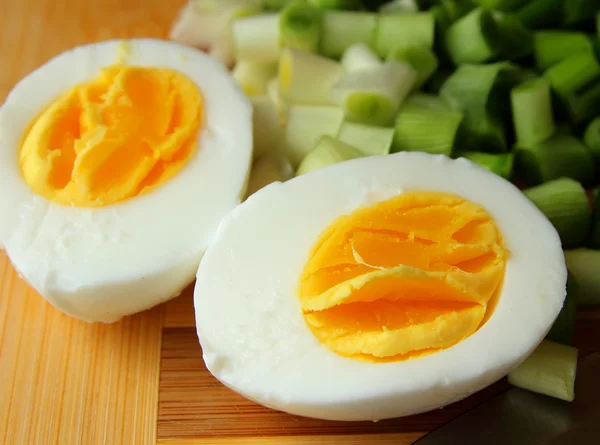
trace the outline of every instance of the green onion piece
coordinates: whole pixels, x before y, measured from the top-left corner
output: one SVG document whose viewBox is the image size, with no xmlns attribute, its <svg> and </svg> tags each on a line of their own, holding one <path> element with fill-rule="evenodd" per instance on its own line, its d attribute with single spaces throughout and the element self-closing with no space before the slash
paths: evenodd
<svg viewBox="0 0 600 445">
<path fill-rule="evenodd" d="M 279 16 L 276 14 L 263 14 L 236 20 L 233 22 L 232 29 L 233 42 L 236 59 L 241 60 L 268 61 L 273 61 L 277 60 L 280 50 L 279 21 Z"/>
<path fill-rule="evenodd" d="M 401 44 L 393 49 L 388 56 L 387 60 L 399 61 L 406 62 L 414 68 L 417 74 L 417 79 L 414 88 L 419 89 L 431 76 L 437 69 L 438 65 L 438 60 L 433 51 L 425 46 L 407 45 Z"/>
<path fill-rule="evenodd" d="M 546 28 L 559 25 L 561 23 L 563 15 L 563 4 L 566 0 L 530 0 L 521 8 L 515 12 L 516 17 L 520 20 L 522 24 L 530 29 L 535 29 Z"/>
<path fill-rule="evenodd" d="M 253 164 L 249 179 L 246 194 L 247 198 L 264 187 L 274 182 L 283 182 L 294 177 L 294 171 L 288 159 L 281 153 L 275 151 L 266 153 L 257 159 Z"/>
<path fill-rule="evenodd" d="M 344 108 L 347 120 L 355 122 L 373 125 L 390 125 L 398 111 L 400 105 L 413 87 L 416 80 L 416 73 L 413 68 L 406 64 L 399 62 L 388 62 L 376 68 L 348 73 L 333 87 L 332 96 L 337 103 Z"/>
<path fill-rule="evenodd" d="M 598 187 L 592 192 L 592 196 L 594 201 L 594 211 L 592 219 L 592 226 L 589 237 L 588 246 L 596 249 L 600 249 L 600 187 Z"/>
<path fill-rule="evenodd" d="M 585 131 L 584 136 L 584 142 L 591 152 L 597 163 L 600 163 L 600 115 L 590 123 Z"/>
<path fill-rule="evenodd" d="M 342 56 L 341 63 L 343 68 L 346 73 L 377 68 L 382 64 L 378 56 L 365 44 L 361 43 L 357 43 L 346 49 Z"/>
<path fill-rule="evenodd" d="M 539 393 L 570 402 L 574 400 L 574 391 L 578 352 L 576 348 L 544 340 L 532 354 L 514 370 L 507 375 L 509 383 L 520 388 Z"/>
<path fill-rule="evenodd" d="M 477 5 L 487 9 L 491 9 L 501 11 L 513 11 L 523 5 L 528 0 L 471 0 Z"/>
<path fill-rule="evenodd" d="M 494 154 L 479 152 L 467 152 L 462 155 L 463 157 L 500 176 L 508 180 L 512 177 L 514 161 L 514 153 L 498 154 Z"/>
<path fill-rule="evenodd" d="M 412 105 L 419 106 L 419 107 L 433 110 L 438 111 L 449 111 L 452 109 L 448 103 L 443 99 L 439 96 L 430 94 L 420 93 L 414 93 L 409 97 L 408 102 Z"/>
<path fill-rule="evenodd" d="M 561 239 L 563 248 L 567 249 L 576 247 L 582 244 L 588 233 L 591 221 L 591 211 L 585 190 L 577 181 L 567 178 L 562 178 L 525 190 L 524 193 L 553 224 Z"/>
<path fill-rule="evenodd" d="M 308 3 L 314 6 L 322 9 L 343 10 L 347 10 L 358 9 L 361 4 L 360 0 L 308 0 Z"/>
<path fill-rule="evenodd" d="M 567 294 L 560 312 L 553 324 L 545 339 L 548 340 L 566 345 L 572 345 L 575 329 L 577 306 L 579 289 L 575 278 L 573 274 L 569 272 L 566 287 Z"/>
<path fill-rule="evenodd" d="M 591 181 L 594 176 L 594 168 L 592 155 L 584 144 L 577 139 L 566 134 L 558 133 L 549 139 L 541 143 L 534 145 L 516 147 L 516 166 L 522 180 L 526 185 L 535 185 L 563 177 L 571 178 L 584 183 Z"/>
<path fill-rule="evenodd" d="M 529 55 L 533 52 L 534 44 L 533 33 L 527 28 L 513 15 L 495 11 L 493 15 L 496 22 L 498 36 L 493 37 L 499 55 L 502 59 L 511 60 L 519 59 Z"/>
<path fill-rule="evenodd" d="M 276 75 L 277 69 L 277 63 L 272 61 L 266 62 L 259 61 L 239 60 L 236 64 L 232 72 L 232 76 L 238 83 L 247 96 L 263 95 L 267 93 L 267 85 L 270 79 Z"/>
<path fill-rule="evenodd" d="M 287 109 L 288 105 L 281 97 L 279 85 L 279 81 L 277 77 L 270 79 L 267 85 L 267 94 L 270 99 L 273 103 L 277 112 L 279 119 L 280 125 L 285 125 L 287 118 Z"/>
<path fill-rule="evenodd" d="M 498 31 L 497 25 L 491 12 L 481 8 L 477 8 L 454 23 L 447 31 L 445 35 L 446 47 L 451 58 L 455 65 L 461 65 L 467 63 L 479 63 L 487 61 L 496 56 L 498 52 L 495 42 L 493 42 Z"/>
<path fill-rule="evenodd" d="M 280 92 L 283 99 L 291 103 L 300 104 L 326 105 L 331 103 L 330 91 L 333 85 L 339 80 L 343 73 L 342 65 L 337 62 L 321 56 L 293 49 L 284 49 L 281 54 L 279 64 L 279 78 Z"/>
<path fill-rule="evenodd" d="M 337 139 L 327 136 L 322 136 L 316 143 L 313 149 L 309 152 L 300 165 L 296 173 L 297 176 L 331 165 L 365 156 L 362 152 L 356 148 Z"/>
<path fill-rule="evenodd" d="M 581 52 L 573 55 L 550 67 L 544 74 L 556 92 L 562 95 L 566 95 L 576 93 L 584 87 L 596 79 L 600 78 L 600 65 L 593 52 Z"/>
<path fill-rule="evenodd" d="M 596 84 L 589 87 L 578 93 L 574 93 L 563 97 L 561 99 L 568 113 L 568 115 L 571 121 L 576 124 L 582 124 L 596 116 L 600 107 L 600 81 Z"/>
<path fill-rule="evenodd" d="M 568 0 L 564 2 L 564 25 L 570 26 L 593 20 L 600 7 L 598 0 Z"/>
<path fill-rule="evenodd" d="M 434 154 L 444 154 L 448 156 L 452 155 L 454 145 L 457 132 L 463 118 L 463 114 L 456 110 L 439 108 L 427 105 L 420 99 L 414 100 L 410 97 L 405 103 L 397 117 L 392 151 L 421 151 Z"/>
<path fill-rule="evenodd" d="M 440 4 L 450 22 L 450 24 L 454 22 L 463 17 L 474 9 L 476 6 L 473 2 L 469 1 L 457 0 L 440 0 Z"/>
<path fill-rule="evenodd" d="M 447 70 L 437 70 L 429 79 L 422 89 L 428 93 L 439 94 L 441 89 L 444 84 L 452 74 L 452 72 Z"/>
<path fill-rule="evenodd" d="M 338 134 L 342 124 L 344 116 L 343 110 L 337 107 L 322 106 L 293 105 L 289 107 L 287 115 L 287 122 L 284 133 L 284 154 L 291 162 L 295 168 L 299 165 L 321 136 L 326 135 L 334 137 Z"/>
<path fill-rule="evenodd" d="M 323 31 L 321 43 L 321 53 L 328 57 L 335 58 L 339 58 L 347 48 L 357 43 L 363 43 L 371 47 L 373 47 L 378 20 L 377 15 L 368 12 L 348 11 L 327 11 L 323 16 L 322 27 L 323 25 Z"/>
<path fill-rule="evenodd" d="M 270 98 L 264 94 L 260 96 L 254 96 L 250 99 L 253 109 L 253 154 L 255 159 L 263 155 L 264 153 L 277 150 L 282 142 L 283 131 L 281 126 L 279 117 L 276 106 Z"/>
<path fill-rule="evenodd" d="M 565 258 L 567 266 L 570 272 L 575 278 L 578 285 L 578 297 L 577 302 L 578 306 L 588 307 L 593 306 L 600 306 L 600 275 L 598 271 L 600 268 L 600 250 L 594 250 L 583 248 L 571 250 L 565 250 Z"/>
<path fill-rule="evenodd" d="M 513 120 L 518 144 L 523 146 L 539 144 L 549 138 L 555 132 L 555 127 L 552 112 L 550 89 L 549 83 L 544 78 L 539 78 L 524 83 L 516 87 L 511 90 L 511 97 Z"/>
<path fill-rule="evenodd" d="M 435 23 L 433 15 L 429 13 L 422 13 L 413 14 L 398 14 L 380 15 L 379 22 L 376 30 L 375 41 L 375 50 L 378 55 L 385 58 L 396 45 L 400 42 L 416 45 L 422 45 L 428 48 L 433 48 Z"/>
<path fill-rule="evenodd" d="M 341 141 L 351 145 L 359 149 L 363 154 L 367 156 L 386 155 L 390 153 L 394 135 L 394 129 L 367 125 L 350 122 L 344 122 L 337 137 Z"/>
<path fill-rule="evenodd" d="M 288 4 L 296 0 L 263 0 L 263 6 L 266 10 L 273 11 L 278 11 L 280 10 Z"/>
<path fill-rule="evenodd" d="M 399 14 L 403 13 L 410 14 L 417 13 L 419 10 L 419 6 L 416 0 L 394 0 L 385 3 L 379 8 L 379 12 L 383 14 Z"/>
<path fill-rule="evenodd" d="M 539 31 L 534 34 L 534 52 L 537 68 L 543 71 L 554 65 L 575 54 L 582 52 L 593 52 L 593 47 L 590 39 L 585 33 L 570 31 L 547 30 L 543 31 Z"/>
<path fill-rule="evenodd" d="M 320 45 L 322 30 L 322 26 L 321 22 L 322 14 L 318 8 L 313 7 L 299 0 L 291 3 L 281 10 L 280 15 L 280 41 L 281 47 L 293 48 L 314 53 L 318 52 Z"/>
</svg>

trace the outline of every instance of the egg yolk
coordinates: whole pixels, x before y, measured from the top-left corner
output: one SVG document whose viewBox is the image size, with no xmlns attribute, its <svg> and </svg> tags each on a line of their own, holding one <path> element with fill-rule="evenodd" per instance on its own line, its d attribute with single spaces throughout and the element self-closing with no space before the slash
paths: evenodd
<svg viewBox="0 0 600 445">
<path fill-rule="evenodd" d="M 298 293 L 305 321 L 317 338 L 330 349 L 342 356 L 374 362 L 399 361 L 450 347 L 474 333 L 489 317 L 503 281 L 507 256 L 502 237 L 490 215 L 480 206 L 452 194 L 427 191 L 412 191 L 368 207 L 361 208 L 334 221 L 319 237 L 301 274 Z"/>
<path fill-rule="evenodd" d="M 126 66 L 118 64 L 103 69 L 95 79 L 76 86 L 61 96 L 44 109 L 31 125 L 20 146 L 19 157 L 21 174 L 33 191 L 50 200 L 61 204 L 85 207 L 97 207 L 109 205 L 150 191 L 174 177 L 196 153 L 198 135 L 202 123 L 203 105 L 201 93 L 193 82 L 181 73 L 167 69 Z"/>
</svg>

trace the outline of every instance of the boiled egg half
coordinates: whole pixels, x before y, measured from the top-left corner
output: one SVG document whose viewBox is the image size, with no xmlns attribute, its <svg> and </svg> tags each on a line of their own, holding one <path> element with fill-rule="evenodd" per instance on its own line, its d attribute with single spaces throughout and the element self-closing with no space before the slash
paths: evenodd
<svg viewBox="0 0 600 445">
<path fill-rule="evenodd" d="M 212 239 L 223 216 L 238 204 L 244 195 L 252 154 L 252 121 L 250 104 L 223 66 L 202 52 L 174 43 L 150 39 L 135 39 L 127 41 L 110 41 L 82 46 L 57 56 L 19 82 L 9 94 L 0 111 L 0 242 L 19 274 L 55 307 L 74 317 L 90 321 L 114 322 L 123 316 L 144 310 L 177 295 L 194 277 L 201 258 Z"/>
<path fill-rule="evenodd" d="M 231 389 L 263 405 L 297 415 L 334 420 L 373 420 L 417 414 L 459 400 L 501 378 L 528 356 L 543 339 L 563 305 L 567 273 L 558 234 L 543 214 L 512 184 L 466 160 L 406 152 L 388 156 L 361 158 L 321 169 L 285 182 L 270 184 L 226 216 L 198 271 L 195 292 L 197 330 L 206 365 L 213 375 Z"/>
</svg>

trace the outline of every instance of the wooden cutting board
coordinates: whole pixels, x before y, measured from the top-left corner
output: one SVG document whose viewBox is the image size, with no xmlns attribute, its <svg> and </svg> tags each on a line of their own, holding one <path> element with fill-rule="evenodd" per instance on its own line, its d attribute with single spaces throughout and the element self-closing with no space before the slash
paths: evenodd
<svg viewBox="0 0 600 445">
<path fill-rule="evenodd" d="M 169 444 L 173 445 L 210 444 L 410 444 L 427 432 L 487 398 L 508 388 L 505 382 L 500 382 L 460 403 L 419 416 L 379 422 L 342 423 L 305 419 L 271 411 L 246 400 L 222 386 L 205 369 L 195 333 L 191 289 L 178 298 L 162 306 L 111 325 L 89 324 L 72 319 L 56 311 L 33 291 L 17 276 L 5 255 L 0 252 L 0 444 L 5 445 L 119 445 Z M 75 45 L 112 38 L 143 36 L 165 37 L 176 12 L 185 0 L 0 0 L 0 103 L 19 79 L 54 55 Z M 600 350 L 600 310 L 579 314 L 577 342 L 585 350 Z"/>
</svg>

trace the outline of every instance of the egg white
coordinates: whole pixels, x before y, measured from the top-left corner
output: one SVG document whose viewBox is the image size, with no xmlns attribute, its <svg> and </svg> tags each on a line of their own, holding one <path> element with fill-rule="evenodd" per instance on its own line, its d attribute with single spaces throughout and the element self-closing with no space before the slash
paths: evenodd
<svg viewBox="0 0 600 445">
<path fill-rule="evenodd" d="M 110 41 L 78 47 L 56 57 L 26 77 L 14 87 L 0 110 L 0 242 L 19 274 L 55 307 L 72 316 L 89 321 L 113 322 L 124 316 L 149 308 L 177 295 L 192 281 L 201 258 L 213 237 L 222 217 L 238 204 L 244 196 L 252 154 L 252 121 L 250 104 L 224 67 L 202 52 L 175 43 L 151 39 L 133 39 L 126 42 L 128 50 L 125 63 L 129 65 L 170 68 L 185 74 L 198 86 L 203 97 L 204 123 L 198 137 L 198 151 L 176 176 L 150 193 L 115 204 L 99 208 L 70 207 L 54 203 L 34 193 L 20 175 L 18 163 L 18 148 L 28 126 L 40 111 L 55 98 L 77 84 L 96 78 L 101 68 L 116 63 L 123 48 L 121 41 Z"/>
<path fill-rule="evenodd" d="M 252 196 L 224 219 L 198 270 L 194 299 L 198 334 L 207 368 L 218 380 L 245 397 L 272 408 L 303 416 L 336 420 L 373 420 L 417 414 L 459 400 L 499 379 L 526 358 L 544 337 L 561 308 L 565 296 L 566 270 L 559 237 L 545 216 L 512 184 L 464 159 L 457 160 L 420 153 L 399 153 L 390 156 L 363 158 L 327 167 L 282 183 L 271 184 Z M 372 364 L 339 356 L 321 344 L 305 324 L 295 291 L 301 271 L 318 236 L 336 218 L 361 206 L 375 203 L 412 189 L 433 190 L 454 193 L 485 207 L 494 219 L 510 252 L 502 292 L 492 317 L 476 333 L 451 348 L 418 359 L 384 364 Z"/>
</svg>

